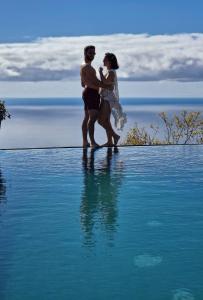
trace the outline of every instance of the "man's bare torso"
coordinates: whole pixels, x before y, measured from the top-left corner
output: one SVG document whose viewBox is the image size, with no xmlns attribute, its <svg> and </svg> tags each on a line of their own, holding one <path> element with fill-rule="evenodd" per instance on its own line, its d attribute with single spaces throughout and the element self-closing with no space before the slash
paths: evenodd
<svg viewBox="0 0 203 300">
<path fill-rule="evenodd" d="M 90 65 L 92 64 L 85 64 L 81 65 L 80 75 L 81 77 L 81 84 L 83 88 L 87 87 L 95 89 L 98 91 L 101 84 L 101 82 L 97 79 L 96 74 L 96 70 Z"/>
</svg>

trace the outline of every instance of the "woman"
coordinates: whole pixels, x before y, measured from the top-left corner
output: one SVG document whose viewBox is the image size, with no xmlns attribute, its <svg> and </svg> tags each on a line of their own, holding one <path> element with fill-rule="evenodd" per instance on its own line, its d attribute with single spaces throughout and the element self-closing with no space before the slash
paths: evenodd
<svg viewBox="0 0 203 300">
<path fill-rule="evenodd" d="M 113 129 L 110 121 L 111 111 L 113 115 L 115 120 L 115 127 L 120 130 L 122 130 L 127 120 L 126 115 L 123 111 L 119 101 L 118 85 L 117 78 L 116 70 L 119 68 L 116 56 L 112 53 L 106 53 L 103 61 L 104 65 L 107 68 L 107 72 L 104 76 L 103 72 L 103 68 L 100 68 L 99 71 L 102 82 L 110 85 L 111 89 L 106 89 L 102 88 L 100 89 L 101 101 L 101 107 L 98 120 L 99 124 L 105 128 L 107 136 L 107 142 L 102 146 L 107 146 L 111 147 L 112 146 L 117 145 L 118 141 L 119 141 L 120 137 Z"/>
</svg>

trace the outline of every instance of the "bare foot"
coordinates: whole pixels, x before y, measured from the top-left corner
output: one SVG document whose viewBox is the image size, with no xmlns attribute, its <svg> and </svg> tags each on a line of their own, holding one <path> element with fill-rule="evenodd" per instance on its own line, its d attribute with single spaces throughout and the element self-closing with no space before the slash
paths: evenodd
<svg viewBox="0 0 203 300">
<path fill-rule="evenodd" d="M 90 143 L 86 142 L 87 143 L 83 143 L 83 148 L 85 148 L 90 147 Z"/>
<path fill-rule="evenodd" d="M 94 144 L 90 144 L 91 149 L 95 149 L 100 147 L 100 145 L 96 143 L 92 143 Z"/>
<path fill-rule="evenodd" d="M 118 145 L 117 144 L 120 138 L 119 134 L 118 136 L 117 134 L 114 138 L 113 136 L 114 140 L 114 145 Z"/>
<path fill-rule="evenodd" d="M 108 143 L 108 142 L 104 144 L 103 143 L 102 147 L 113 147 L 115 145 L 112 143 Z"/>
</svg>

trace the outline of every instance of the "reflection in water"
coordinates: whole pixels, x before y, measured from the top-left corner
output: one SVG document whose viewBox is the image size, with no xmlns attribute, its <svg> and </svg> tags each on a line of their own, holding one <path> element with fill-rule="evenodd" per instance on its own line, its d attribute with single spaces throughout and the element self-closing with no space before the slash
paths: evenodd
<svg viewBox="0 0 203 300">
<path fill-rule="evenodd" d="M 0 171 L 0 205 L 6 201 L 6 186 L 5 181 L 2 175 L 1 168 Z"/>
<path fill-rule="evenodd" d="M 8 273 L 7 268 L 4 266 L 8 264 L 9 254 L 10 253 L 9 250 L 8 243 L 5 244 L 5 230 L 2 230 L 2 224 L 3 224 L 1 216 L 3 213 L 4 208 L 5 210 L 6 196 L 6 183 L 2 175 L 2 172 L 0 167 L 0 227 L 0 246 L 1 244 L 0 253 L 0 299 L 6 299 L 5 294 L 5 287 L 7 283 Z"/>
<path fill-rule="evenodd" d="M 100 228 L 106 232 L 111 240 L 113 240 L 113 234 L 116 230 L 118 213 L 117 208 L 117 198 L 122 179 L 123 163 L 119 161 L 118 148 L 107 148 L 106 156 L 101 160 L 99 157 L 95 159 L 95 150 L 91 150 L 89 157 L 87 151 L 87 149 L 83 150 L 83 159 L 84 181 L 84 189 L 82 194 L 81 209 L 81 222 L 85 237 L 85 244 L 93 244 L 94 229 L 98 230 Z"/>
<path fill-rule="evenodd" d="M 6 202 L 6 184 L 4 178 L 3 179 L 1 168 L 0 171 L 0 218 L 2 214 L 4 209 L 5 209 L 5 205 L 4 205 Z M 1 218 L 0 221 L 1 223 Z"/>
</svg>

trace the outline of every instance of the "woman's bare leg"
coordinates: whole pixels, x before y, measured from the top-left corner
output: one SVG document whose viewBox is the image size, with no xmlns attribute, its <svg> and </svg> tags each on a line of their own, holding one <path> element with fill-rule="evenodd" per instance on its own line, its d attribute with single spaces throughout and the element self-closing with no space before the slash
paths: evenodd
<svg viewBox="0 0 203 300">
<path fill-rule="evenodd" d="M 110 111 L 110 107 L 108 102 L 104 100 L 102 100 L 102 104 L 100 109 L 98 119 L 98 123 L 105 129 L 107 137 L 107 141 L 108 140 L 106 144 L 113 145 L 112 137 L 112 133 L 109 126 L 108 122 Z"/>
<path fill-rule="evenodd" d="M 110 119 L 111 114 L 111 110 L 109 102 L 104 100 L 99 115 L 98 122 L 106 131 L 107 139 L 107 143 L 104 144 L 104 146 L 112 146 L 117 143 L 120 137 L 120 136 L 116 134 L 112 127 Z M 114 144 L 112 139 L 112 138 L 114 139 Z"/>
<path fill-rule="evenodd" d="M 109 132 L 111 132 L 112 137 L 114 141 L 114 145 L 117 145 L 118 141 L 119 141 L 120 137 L 113 129 L 110 121 L 110 117 L 108 121 Z"/>
<path fill-rule="evenodd" d="M 110 113 L 109 111 L 109 116 L 107 122 L 108 122 L 109 132 L 111 132 L 112 137 L 114 141 L 114 145 L 118 145 L 117 144 L 120 138 L 120 134 L 119 136 L 114 130 L 112 126 L 110 118 L 111 116 L 111 109 L 109 104 Z"/>
</svg>

